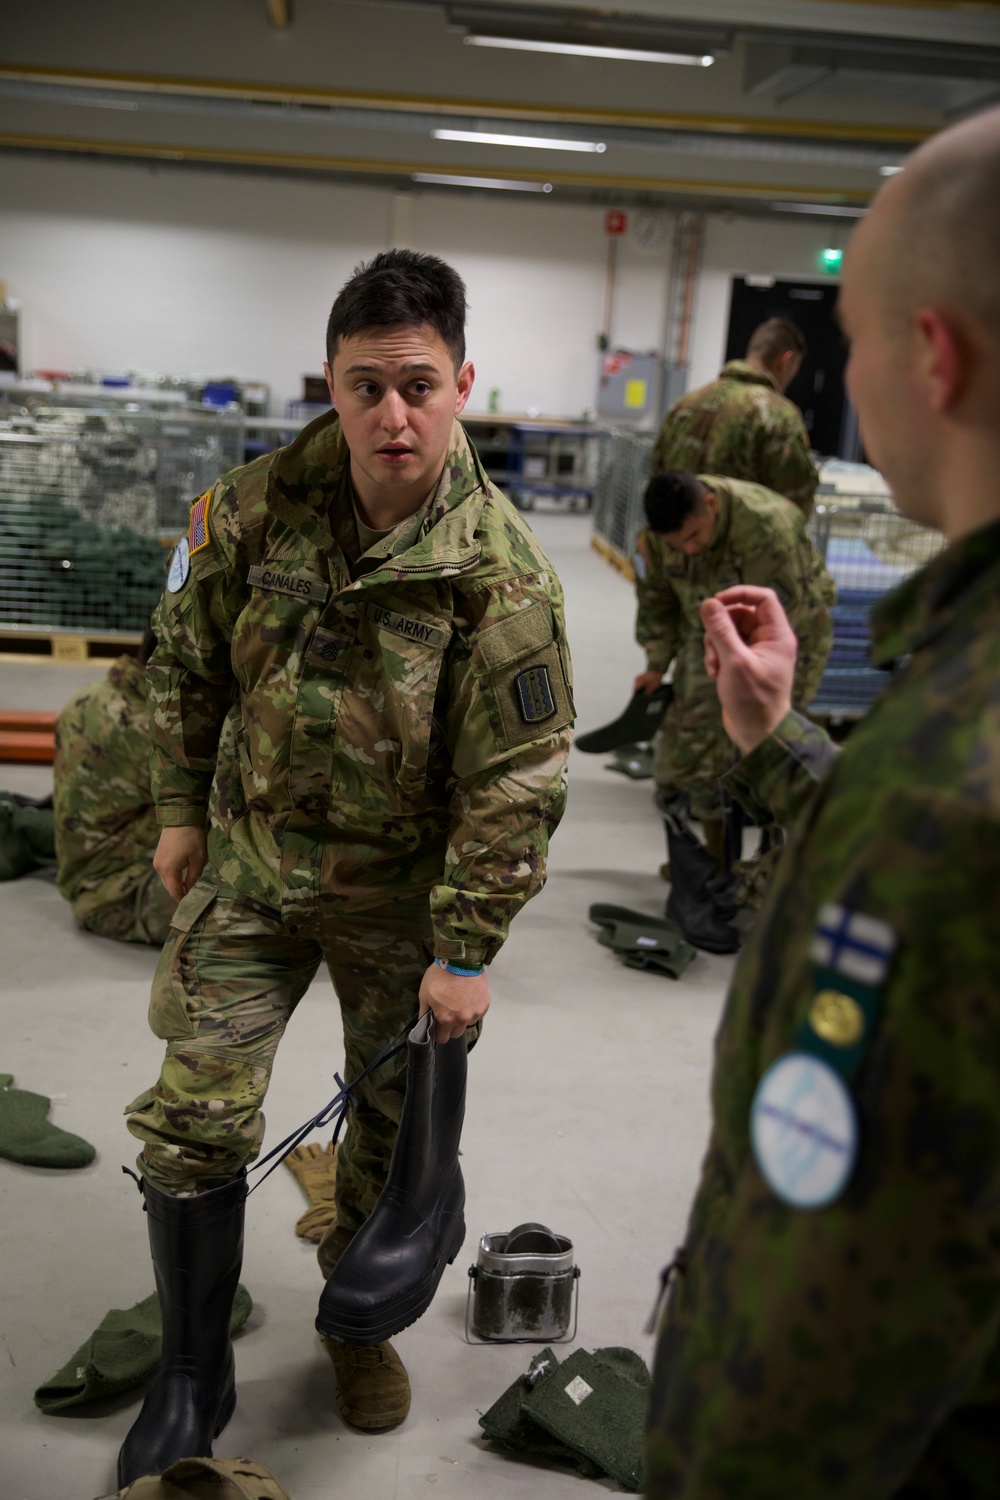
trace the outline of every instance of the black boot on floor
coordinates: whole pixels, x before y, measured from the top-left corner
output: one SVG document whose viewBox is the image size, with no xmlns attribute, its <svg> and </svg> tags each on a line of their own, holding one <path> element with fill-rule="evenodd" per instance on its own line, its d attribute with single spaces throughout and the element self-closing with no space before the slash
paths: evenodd
<svg viewBox="0 0 1000 1500">
<path fill-rule="evenodd" d="M 728 883 L 719 881 L 720 871 L 715 858 L 694 834 L 682 810 L 674 803 L 662 808 L 667 839 L 671 877 L 671 889 L 666 905 L 666 916 L 677 923 L 688 942 L 701 950 L 717 954 L 736 953 L 740 944 L 740 933 L 726 918 L 735 911 Z"/>
<path fill-rule="evenodd" d="M 143 1475 L 159 1474 L 178 1458 L 211 1456 L 213 1439 L 228 1423 L 236 1402 L 234 1357 L 230 1336 L 230 1318 L 242 1263 L 244 1212 L 247 1187 L 245 1176 L 196 1197 L 173 1197 L 142 1182 L 156 1282 L 162 1315 L 163 1341 L 160 1367 L 118 1457 L 118 1480 L 121 1488 Z"/>
<path fill-rule="evenodd" d="M 464 1036 L 440 1045 L 435 1044 L 433 1018 L 429 1012 L 409 1034 L 406 1096 L 386 1183 L 371 1215 L 339 1259 L 321 1295 L 316 1326 L 321 1333 L 348 1344 L 374 1345 L 393 1336 L 419 1318 L 431 1303 L 446 1265 L 453 1261 L 463 1243 L 465 1190 L 458 1155 L 464 1112 L 468 1046 Z"/>
</svg>

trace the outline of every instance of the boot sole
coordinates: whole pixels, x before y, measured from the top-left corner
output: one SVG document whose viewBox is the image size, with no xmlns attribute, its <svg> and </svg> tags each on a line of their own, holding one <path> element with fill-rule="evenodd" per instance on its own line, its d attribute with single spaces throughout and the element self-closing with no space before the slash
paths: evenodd
<svg viewBox="0 0 1000 1500">
<path fill-rule="evenodd" d="M 431 1305 L 446 1266 L 454 1262 L 464 1242 L 466 1230 L 464 1219 L 459 1222 L 448 1249 L 426 1280 L 406 1297 L 383 1309 L 376 1309 L 370 1317 L 346 1318 L 340 1321 L 325 1316 L 321 1303 L 315 1325 L 319 1332 L 347 1344 L 362 1345 L 374 1345 L 391 1338 L 417 1321 Z"/>
</svg>

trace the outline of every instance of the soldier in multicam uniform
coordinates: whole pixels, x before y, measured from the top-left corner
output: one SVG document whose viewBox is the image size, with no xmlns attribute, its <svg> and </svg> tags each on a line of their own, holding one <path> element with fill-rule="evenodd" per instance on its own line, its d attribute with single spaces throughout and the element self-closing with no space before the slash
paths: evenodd
<svg viewBox="0 0 1000 1500">
<path fill-rule="evenodd" d="M 1000 837 L 1000 379 L 1000 110 L 961 123 L 919 148 L 879 194 L 845 256 L 840 311 L 852 348 L 846 376 L 867 448 L 906 517 L 944 532 L 949 548 L 879 605 L 874 623 L 875 658 L 896 675 L 838 757 L 822 732 L 789 710 L 794 643 L 773 594 L 736 588 L 702 607 L 726 723 L 745 755 L 736 772 L 742 795 L 764 799 L 794 830 L 763 915 L 736 975 L 720 1032 L 713 1089 L 714 1128 L 659 1336 L 646 1449 L 646 1494 L 653 1500 L 931 1500 L 994 1500 L 1000 1492 Z"/>
<path fill-rule="evenodd" d="M 774 317 L 761 324 L 752 335 L 744 359 L 727 362 L 718 379 L 684 396 L 666 414 L 650 458 L 652 472 L 671 470 L 714 474 L 758 483 L 785 496 L 810 517 L 819 476 L 809 455 L 809 438 L 798 408 L 783 394 L 799 371 L 807 347 L 800 329 L 787 318 Z"/>
<path fill-rule="evenodd" d="M 149 665 L 155 740 L 152 778 L 162 832 L 156 867 L 181 901 L 154 983 L 150 1022 L 168 1048 L 159 1082 L 129 1106 L 129 1129 L 145 1143 L 139 1162 L 149 1217 L 169 1222 L 170 1253 L 154 1250 L 165 1328 L 165 1361 L 118 1461 L 122 1481 L 186 1453 L 208 1453 L 235 1400 L 227 1322 L 241 1254 L 245 1167 L 259 1152 L 271 1062 L 287 1021 L 325 958 L 341 1003 L 348 1079 L 357 1075 L 420 1012 L 433 1011 L 438 1042 L 475 1034 L 490 1001 L 486 971 L 519 907 L 542 887 L 548 840 L 562 813 L 572 713 L 561 589 L 549 562 L 513 507 L 490 483 L 458 420 L 475 376 L 464 356 L 464 288 L 454 270 L 432 257 L 394 250 L 359 269 L 337 298 L 328 326 L 328 386 L 337 410 L 314 421 L 291 446 L 226 476 L 195 505 L 154 621 L 160 644 Z M 405 1059 L 396 1058 L 361 1084 L 338 1155 L 335 1238 L 325 1247 L 328 1266 L 372 1211 L 385 1178 L 405 1091 Z M 409 1407 L 409 1382 L 392 1346 L 356 1350 L 327 1340 L 346 1420 L 371 1432 L 397 1424 Z M 175 1332 L 186 1307 L 195 1326 Z"/>
<path fill-rule="evenodd" d="M 701 875 L 675 860 L 680 851 L 672 818 L 666 819 L 672 878 L 686 909 L 673 909 L 691 943 L 716 951 L 735 951 L 737 932 L 723 916 L 716 917 L 708 884 L 724 866 L 724 812 L 719 781 L 735 760 L 735 750 L 724 728 L 716 687 L 705 671 L 701 603 L 720 589 L 740 581 L 774 587 L 789 613 L 798 642 L 794 703 L 804 709 L 815 695 L 832 643 L 833 582 L 807 536 L 801 512 L 781 496 L 759 485 L 710 475 L 655 474 L 646 488 L 645 503 L 648 525 L 638 539 L 636 560 L 638 607 L 635 637 L 647 655 L 647 670 L 635 679 L 634 690 L 654 691 L 672 663 L 674 695 L 656 741 L 654 769 L 659 804 L 663 808 L 685 793 L 693 816 L 700 821 L 716 870 L 706 861 Z M 691 881 L 702 881 L 701 889 L 691 889 Z"/>
<path fill-rule="evenodd" d="M 82 928 L 106 937 L 153 944 L 164 943 L 176 904 L 154 871 L 153 860 L 159 835 L 150 780 L 151 721 L 146 698 L 146 661 L 156 641 L 149 631 L 137 657 L 123 656 L 112 665 L 105 679 L 73 697 L 57 720 L 54 771 L 54 841 L 58 867 L 57 884 Z"/>
<path fill-rule="evenodd" d="M 57 885 L 82 928 L 105 937 L 159 945 L 164 942 L 176 903 L 164 888 L 152 865 L 160 830 L 154 811 L 150 776 L 151 724 L 146 697 L 145 663 L 156 642 L 149 630 L 136 657 L 124 655 L 113 663 L 106 677 L 74 696 L 59 715 L 55 730 L 54 795 L 39 802 L 0 792 L 0 879 L 14 878 L 34 868 L 57 867 Z"/>
</svg>

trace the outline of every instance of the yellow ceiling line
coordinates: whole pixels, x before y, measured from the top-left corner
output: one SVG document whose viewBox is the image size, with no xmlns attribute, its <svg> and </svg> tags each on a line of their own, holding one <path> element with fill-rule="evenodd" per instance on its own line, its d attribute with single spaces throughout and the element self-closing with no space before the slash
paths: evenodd
<svg viewBox="0 0 1000 1500">
<path fill-rule="evenodd" d="M 407 176 L 416 173 L 537 182 L 575 188 L 605 187 L 650 192 L 690 193 L 731 197 L 793 199 L 825 204 L 866 205 L 872 194 L 854 189 L 818 189 L 812 186 L 731 182 L 627 175 L 574 173 L 557 169 L 541 171 L 485 166 L 303 155 L 294 153 L 98 140 L 70 137 L 53 137 L 0 132 L 0 148 L 93 154 L 151 160 L 268 167 L 332 173 Z"/>
<path fill-rule="evenodd" d="M 99 89 L 115 89 L 149 94 L 168 93 L 197 97 L 379 110 L 407 113 L 490 116 L 496 118 L 711 133 L 723 135 L 753 135 L 852 141 L 914 146 L 934 132 L 926 128 L 812 120 L 628 110 L 419 95 L 404 95 L 155 75 L 95 72 L 6 64 L 0 66 L 0 79 Z"/>
</svg>

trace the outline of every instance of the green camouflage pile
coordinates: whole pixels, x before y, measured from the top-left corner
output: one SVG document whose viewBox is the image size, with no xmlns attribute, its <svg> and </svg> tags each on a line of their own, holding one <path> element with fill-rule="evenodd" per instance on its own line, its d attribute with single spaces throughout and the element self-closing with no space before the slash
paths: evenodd
<svg viewBox="0 0 1000 1500">
<path fill-rule="evenodd" d="M 0 495 L 0 621 L 53 628 L 62 627 L 106 631 L 144 631 L 163 586 L 165 553 L 157 540 L 126 527 L 103 527 L 60 499 L 42 494 L 30 499 Z"/>
</svg>

